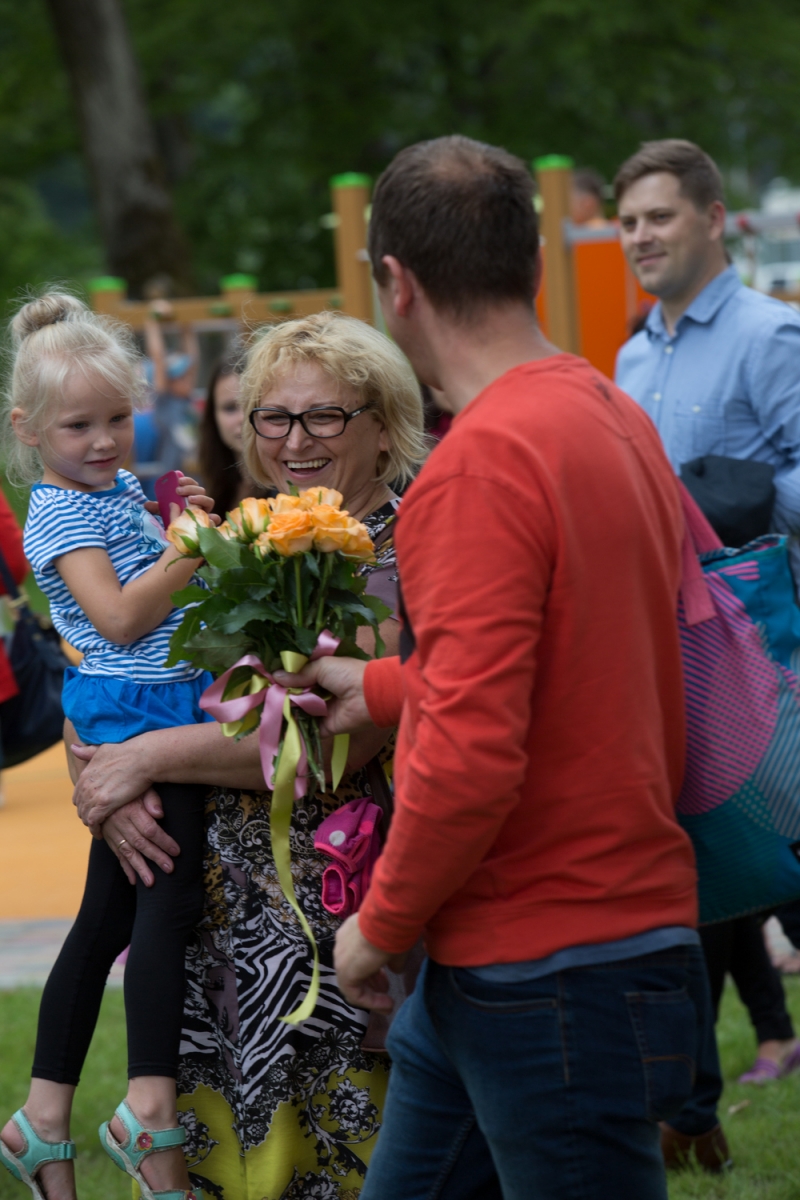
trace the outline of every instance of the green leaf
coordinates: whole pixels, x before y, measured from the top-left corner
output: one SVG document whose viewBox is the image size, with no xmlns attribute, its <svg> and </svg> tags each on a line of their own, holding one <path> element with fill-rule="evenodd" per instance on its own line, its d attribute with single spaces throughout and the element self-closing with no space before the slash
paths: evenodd
<svg viewBox="0 0 800 1200">
<path fill-rule="evenodd" d="M 393 616 L 392 610 L 382 601 L 377 597 L 365 592 L 361 595 L 360 600 L 362 604 L 370 608 L 375 615 L 379 623 Z"/>
<path fill-rule="evenodd" d="M 196 585 L 190 585 L 182 589 L 171 594 L 171 601 L 177 607 L 181 608 L 193 603 L 204 602 L 210 598 L 210 594 L 208 590 Z"/>
<path fill-rule="evenodd" d="M 221 536 L 215 527 L 207 529 L 201 527 L 198 531 L 198 542 L 201 553 L 208 563 L 222 570 L 238 567 L 243 565 L 242 555 L 250 553 L 247 548 L 234 541 L 230 541 Z"/>
<path fill-rule="evenodd" d="M 352 593 L 332 588 L 328 596 L 328 600 L 331 606 L 337 606 L 344 612 L 355 618 L 362 617 L 358 624 L 374 624 L 377 616 L 373 611 L 372 606 L 365 604 L 365 596 L 355 597 Z M 392 615 L 387 609 L 387 616 Z"/>
<path fill-rule="evenodd" d="M 305 569 L 316 579 L 320 579 L 320 567 L 317 556 L 314 552 L 310 551 L 304 554 L 303 559 Z"/>
<path fill-rule="evenodd" d="M 295 641 L 300 652 L 306 655 L 310 655 L 316 647 L 317 641 L 317 635 L 313 630 L 305 628 L 299 628 L 295 630 Z"/>
<path fill-rule="evenodd" d="M 236 607 L 236 602 L 219 593 L 215 593 L 201 605 L 197 606 L 197 611 L 205 624 L 216 627 L 220 619 L 225 617 L 230 611 Z"/>
<path fill-rule="evenodd" d="M 170 649 L 169 654 L 165 662 L 165 667 L 172 667 L 184 660 L 184 651 L 187 640 L 193 637 L 201 628 L 201 616 L 197 609 L 192 608 L 186 612 L 181 623 L 175 630 L 171 636 L 169 644 Z"/>
<path fill-rule="evenodd" d="M 256 589 L 263 590 L 265 594 L 272 593 L 276 595 L 280 594 L 280 585 L 273 567 L 267 562 L 261 563 L 253 556 L 242 566 L 227 570 L 220 577 L 218 586 L 223 586 L 226 590 L 240 587 L 252 590 Z"/>
<path fill-rule="evenodd" d="M 206 627 L 187 640 L 184 649 L 192 662 L 216 674 L 223 672 L 233 665 L 240 658 L 251 650 L 251 640 L 244 634 L 228 634 Z"/>
<path fill-rule="evenodd" d="M 267 615 L 264 604 L 256 601 L 247 601 L 237 605 L 233 608 L 219 620 L 215 622 L 215 627 L 227 633 L 235 633 L 242 629 L 250 622 L 255 620 L 264 621 Z"/>
<path fill-rule="evenodd" d="M 360 648 L 354 640 L 347 638 L 342 638 L 336 652 L 336 656 L 357 658 L 363 661 L 371 661 L 371 656 Z"/>
</svg>

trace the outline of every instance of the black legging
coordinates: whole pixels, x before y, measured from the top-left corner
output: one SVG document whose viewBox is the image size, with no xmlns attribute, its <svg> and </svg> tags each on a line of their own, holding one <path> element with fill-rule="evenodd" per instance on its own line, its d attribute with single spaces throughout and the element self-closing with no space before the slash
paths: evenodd
<svg viewBox="0 0 800 1200">
<path fill-rule="evenodd" d="M 794 1036 L 792 1022 L 786 1007 L 784 990 L 780 976 L 770 960 L 764 943 L 761 923 L 756 917 L 746 916 L 729 921 L 703 926 L 699 930 L 707 965 L 716 1020 L 726 972 L 730 972 L 742 1001 L 747 1008 L 759 1043 L 771 1040 L 788 1040 Z"/>
<path fill-rule="evenodd" d="M 156 881 L 149 889 L 137 878 L 135 889 L 128 881 L 114 853 L 104 841 L 92 841 L 86 885 L 79 913 L 45 985 L 40 1008 L 33 1077 L 77 1086 L 94 1031 L 108 974 L 116 957 L 130 944 L 124 979 L 129 1078 L 146 1075 L 176 1077 L 185 989 L 184 948 L 201 915 L 203 900 L 202 867 L 204 835 L 204 787 L 157 784 L 165 815 L 159 825 L 181 846 L 171 875 L 150 863 Z"/>
</svg>

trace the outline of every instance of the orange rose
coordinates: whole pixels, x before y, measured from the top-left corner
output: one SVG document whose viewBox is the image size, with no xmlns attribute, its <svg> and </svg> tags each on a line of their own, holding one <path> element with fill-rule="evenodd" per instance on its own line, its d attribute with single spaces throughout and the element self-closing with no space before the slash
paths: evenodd
<svg viewBox="0 0 800 1200">
<path fill-rule="evenodd" d="M 269 508 L 273 514 L 280 514 L 297 511 L 307 511 L 309 506 L 302 497 L 280 493 L 274 497 L 268 500 Z"/>
<path fill-rule="evenodd" d="M 329 506 L 337 509 L 341 509 L 343 498 L 342 494 L 334 489 L 326 488 L 309 488 L 300 493 L 300 499 L 304 501 L 304 507 L 311 509 L 317 506 Z"/>
<path fill-rule="evenodd" d="M 273 515 L 267 531 L 258 538 L 256 543 L 262 551 L 268 547 L 285 556 L 299 555 L 311 549 L 314 538 L 314 526 L 309 513 L 300 511 L 287 511 Z"/>
<path fill-rule="evenodd" d="M 365 526 L 351 518 L 348 528 L 348 539 L 346 544 L 341 550 L 346 557 L 367 561 L 374 561 L 375 557 L 374 548 L 369 532 Z"/>
<path fill-rule="evenodd" d="M 325 553 L 344 549 L 351 535 L 351 526 L 353 522 L 347 513 L 329 504 L 318 504 L 311 507 L 310 514 L 315 528 L 314 539 L 314 544 L 316 548 Z"/>
<path fill-rule="evenodd" d="M 246 542 L 252 541 L 267 529 L 270 517 L 270 510 L 268 500 L 252 498 L 245 498 L 238 507 L 228 514 L 228 522 L 234 531 L 237 539 Z"/>
<path fill-rule="evenodd" d="M 198 527 L 211 528 L 212 524 L 205 510 L 188 507 L 183 510 L 175 521 L 171 522 L 166 531 L 166 539 L 184 556 L 196 557 L 200 555 L 198 536 Z"/>
</svg>

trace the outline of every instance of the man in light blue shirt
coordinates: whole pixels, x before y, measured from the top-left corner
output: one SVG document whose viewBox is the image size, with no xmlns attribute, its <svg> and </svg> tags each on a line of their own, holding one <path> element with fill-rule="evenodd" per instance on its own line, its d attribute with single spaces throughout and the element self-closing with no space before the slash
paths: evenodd
<svg viewBox="0 0 800 1200">
<path fill-rule="evenodd" d="M 659 298 L 641 330 L 619 351 L 615 381 L 653 418 L 675 472 L 692 459 L 710 454 L 764 462 L 775 467 L 776 500 L 772 524 L 779 532 L 800 533 L 800 316 L 787 305 L 742 286 L 724 246 L 725 211 L 721 176 L 712 159 L 691 142 L 669 139 L 644 144 L 618 171 L 615 184 L 623 250 L 642 287 Z M 730 969 L 758 1027 L 759 1058 L 746 1080 L 755 1083 L 791 1070 L 796 1042 L 779 977 L 768 960 L 756 918 L 747 917 L 700 930 L 716 1010 L 726 972 Z M 666 1165 L 680 1165 L 693 1149 L 701 1165 L 713 1170 L 728 1150 L 716 1121 L 713 1058 L 700 1062 L 693 1098 L 661 1131 Z M 796 579 L 800 579 L 800 552 L 795 544 L 791 550 Z M 754 993 L 770 999 L 759 1006 L 752 1001 Z"/>
<path fill-rule="evenodd" d="M 800 315 L 787 305 L 743 286 L 729 261 L 723 242 L 725 216 L 721 178 L 711 159 L 691 143 L 671 140 L 649 143 L 621 168 L 615 181 L 623 250 L 643 288 L 659 297 L 642 330 L 623 346 L 617 360 L 616 383 L 643 406 L 655 423 L 676 473 L 686 461 L 709 454 L 766 462 L 775 468 L 776 501 L 773 520 L 775 530 L 787 533 L 800 532 Z M 796 578 L 800 579 L 800 552 L 792 550 Z"/>
</svg>

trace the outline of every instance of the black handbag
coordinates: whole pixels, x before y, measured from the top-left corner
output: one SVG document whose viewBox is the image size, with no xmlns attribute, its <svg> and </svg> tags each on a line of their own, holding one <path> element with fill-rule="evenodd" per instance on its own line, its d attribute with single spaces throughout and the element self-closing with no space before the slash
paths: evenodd
<svg viewBox="0 0 800 1200">
<path fill-rule="evenodd" d="M 0 574 L 17 616 L 8 651 L 10 665 L 20 693 L 0 704 L 0 737 L 4 767 L 11 767 L 44 751 L 62 738 L 64 717 L 61 700 L 64 672 L 70 664 L 60 647 L 60 637 L 53 627 L 33 613 L 19 591 L 3 555 L 0 550 Z"/>
<path fill-rule="evenodd" d="M 775 499 L 774 467 L 766 463 L 721 456 L 707 455 L 683 464 L 680 473 L 681 480 L 712 527 L 726 547 L 738 548 L 769 532 Z"/>
</svg>

